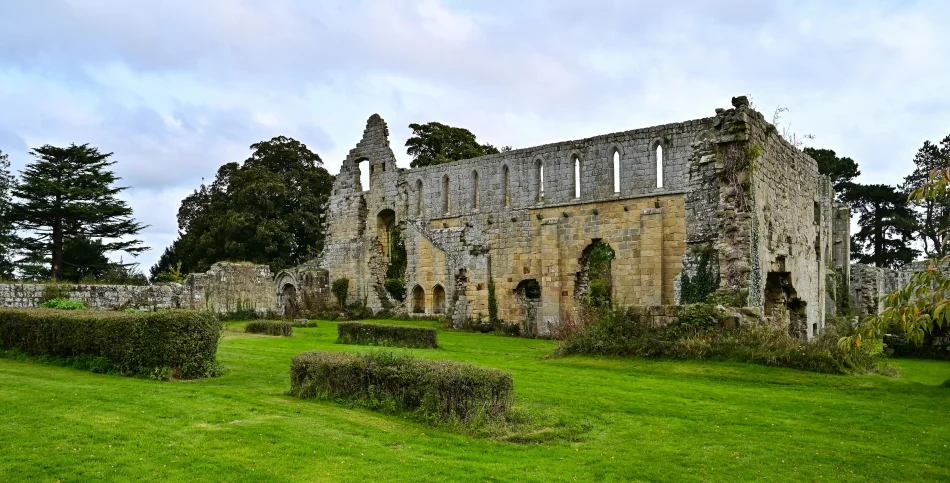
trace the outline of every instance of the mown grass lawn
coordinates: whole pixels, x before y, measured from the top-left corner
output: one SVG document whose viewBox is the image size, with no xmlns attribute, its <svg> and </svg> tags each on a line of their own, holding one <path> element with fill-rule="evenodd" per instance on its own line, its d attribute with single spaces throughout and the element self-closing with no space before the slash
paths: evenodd
<svg viewBox="0 0 950 483">
<path fill-rule="evenodd" d="M 234 323 L 220 344 L 219 360 L 231 370 L 226 376 L 208 380 L 161 382 L 90 373 L 67 368 L 0 359 L 0 481 L 517 481 L 937 481 L 950 479 L 950 388 L 941 386 L 950 376 L 950 363 L 899 359 L 904 377 L 832 376 L 743 364 L 585 358 L 541 359 L 555 347 L 553 342 L 449 331 L 439 332 L 441 349 L 411 351 L 424 357 L 464 360 L 513 372 L 518 405 L 542 409 L 569 426 L 585 429 L 578 439 L 534 444 L 515 444 L 438 430 L 405 419 L 323 401 L 301 400 L 286 396 L 290 357 L 310 349 L 361 351 L 362 347 L 335 345 L 336 324 L 327 321 L 318 328 L 296 329 L 294 338 L 247 335 Z"/>
</svg>

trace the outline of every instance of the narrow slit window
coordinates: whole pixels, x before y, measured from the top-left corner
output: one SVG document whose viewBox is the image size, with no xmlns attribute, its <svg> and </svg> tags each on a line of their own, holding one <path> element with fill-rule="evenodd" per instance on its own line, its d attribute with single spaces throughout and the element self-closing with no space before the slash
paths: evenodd
<svg viewBox="0 0 950 483">
<path fill-rule="evenodd" d="M 506 207 L 510 206 L 511 201 L 510 182 L 510 171 L 508 166 L 504 166 L 504 204 Z"/>
<path fill-rule="evenodd" d="M 615 150 L 613 154 L 613 189 L 614 193 L 620 193 L 620 155 L 619 150 Z"/>
<path fill-rule="evenodd" d="M 477 171 L 473 171 L 473 190 L 472 205 L 474 210 L 479 210 L 479 176 Z"/>
<path fill-rule="evenodd" d="M 579 158 L 575 156 L 574 159 L 574 198 L 580 198 L 581 194 L 581 189 L 580 182 L 581 164 Z"/>
<path fill-rule="evenodd" d="M 417 180 L 416 187 L 416 197 L 417 195 L 416 204 L 416 213 L 419 217 L 423 214 L 424 208 L 424 199 L 423 184 L 422 180 Z"/>
<path fill-rule="evenodd" d="M 543 162 L 539 162 L 538 167 L 538 201 L 542 200 L 544 196 L 544 169 Z"/>
<path fill-rule="evenodd" d="M 443 177 L 443 207 L 445 213 L 451 213 L 451 198 L 449 190 L 449 178 L 447 175 Z"/>
<path fill-rule="evenodd" d="M 656 150 L 656 169 L 657 173 L 656 186 L 662 189 L 663 185 L 663 150 L 662 145 L 658 143 Z"/>
</svg>

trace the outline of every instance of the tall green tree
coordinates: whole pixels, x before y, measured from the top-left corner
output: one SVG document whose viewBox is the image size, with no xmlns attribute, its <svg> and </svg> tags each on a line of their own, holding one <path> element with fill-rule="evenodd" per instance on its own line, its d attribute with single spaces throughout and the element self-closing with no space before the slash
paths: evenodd
<svg viewBox="0 0 950 483">
<path fill-rule="evenodd" d="M 850 202 L 853 210 L 858 213 L 859 231 L 852 236 L 852 257 L 861 263 L 870 264 L 880 267 L 897 267 L 912 261 L 917 253 L 911 246 L 915 230 L 914 216 L 908 205 L 907 194 L 892 186 L 880 184 L 865 185 L 853 184 L 845 201 Z"/>
<path fill-rule="evenodd" d="M 11 191 L 15 198 L 11 207 L 11 220 L 23 235 L 19 237 L 19 244 L 26 253 L 25 261 L 49 266 L 49 274 L 57 279 L 64 268 L 64 255 L 68 242 L 79 239 L 98 240 L 103 253 L 124 251 L 134 256 L 148 249 L 139 239 L 134 238 L 146 226 L 134 221 L 132 209 L 116 196 L 127 188 L 114 186 L 119 179 L 109 168 L 116 163 L 110 159 L 113 153 L 103 153 L 87 144 L 79 145 L 73 144 L 65 148 L 46 145 L 30 151 L 35 158 L 21 173 L 21 179 Z"/>
<path fill-rule="evenodd" d="M 152 279 L 167 273 L 181 261 L 180 272 L 187 273 L 206 271 L 215 262 L 227 260 L 268 264 L 274 271 L 297 265 L 313 257 L 322 250 L 325 233 L 325 213 L 334 178 L 323 168 L 321 158 L 303 144 L 291 138 L 281 136 L 251 145 L 252 154 L 243 164 L 229 163 L 219 168 L 215 180 L 209 185 L 204 185 L 183 200 L 178 213 L 180 236 L 151 269 Z"/>
<path fill-rule="evenodd" d="M 912 202 L 917 227 L 923 246 L 924 252 L 929 256 L 941 257 L 950 254 L 950 233 L 942 228 L 950 225 L 950 198 L 944 197 L 918 197 Z M 950 160 L 950 134 L 937 144 L 926 141 L 916 154 L 914 160 L 915 168 L 912 174 L 905 178 L 903 187 L 906 191 L 913 192 L 928 183 L 931 173 L 938 169 L 945 168 Z"/>
<path fill-rule="evenodd" d="M 10 163 L 7 155 L 0 151 L 0 278 L 8 280 L 14 278 L 15 235 L 11 216 L 12 204 L 11 192 L 15 184 L 15 179 L 10 170 Z"/>
<path fill-rule="evenodd" d="M 819 173 L 829 176 L 831 180 L 838 199 L 842 200 L 846 199 L 853 185 L 853 180 L 861 174 L 857 164 L 851 157 L 838 157 L 835 150 L 806 147 L 803 152 L 817 161 Z"/>
<path fill-rule="evenodd" d="M 431 122 L 424 124 L 413 123 L 409 125 L 413 132 L 413 136 L 406 141 L 407 153 L 413 157 L 410 167 L 420 167 L 436 165 L 459 160 L 472 158 L 511 150 L 510 146 L 503 146 L 501 150 L 490 144 L 479 144 L 476 140 L 476 136 L 467 129 L 454 127 L 437 122 Z"/>
</svg>

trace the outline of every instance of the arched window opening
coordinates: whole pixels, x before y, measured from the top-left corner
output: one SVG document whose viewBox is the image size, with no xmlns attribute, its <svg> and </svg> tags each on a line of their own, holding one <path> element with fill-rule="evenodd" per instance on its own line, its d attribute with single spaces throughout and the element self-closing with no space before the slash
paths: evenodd
<svg viewBox="0 0 950 483">
<path fill-rule="evenodd" d="M 422 216 L 424 209 L 424 197 L 423 184 L 422 180 L 417 180 L 416 187 L 416 216 Z"/>
<path fill-rule="evenodd" d="M 473 210 L 479 210 L 479 195 L 480 197 L 479 190 L 480 192 L 479 183 L 479 176 L 477 171 L 473 171 L 473 191 L 472 204 Z"/>
<path fill-rule="evenodd" d="M 449 190 L 449 178 L 446 174 L 443 178 L 442 186 L 443 194 L 443 210 L 446 214 L 451 212 L 451 198 Z"/>
<path fill-rule="evenodd" d="M 436 285 L 433 289 L 433 308 L 432 313 L 436 314 L 440 314 L 444 313 L 445 309 L 445 292 L 444 288 L 440 285 Z"/>
<path fill-rule="evenodd" d="M 620 155 L 619 150 L 615 149 L 613 155 L 613 193 L 620 193 Z"/>
<path fill-rule="evenodd" d="M 573 157 L 574 163 L 574 198 L 580 198 L 581 194 L 580 178 L 581 174 L 581 164 L 579 158 L 576 156 Z"/>
<path fill-rule="evenodd" d="M 365 159 L 357 161 L 356 166 L 357 173 L 356 174 L 356 187 L 358 191 L 367 191 L 370 189 L 371 169 L 369 161 Z"/>
<path fill-rule="evenodd" d="M 510 181 L 510 171 L 508 166 L 504 166 L 504 206 L 509 207 L 511 202 Z"/>
<path fill-rule="evenodd" d="M 658 143 L 656 149 L 656 170 L 657 174 L 656 185 L 659 189 L 663 187 L 663 148 L 661 143 Z"/>
<path fill-rule="evenodd" d="M 539 161 L 537 167 L 538 172 L 537 201 L 543 200 L 544 194 L 544 169 L 543 162 Z"/>
</svg>

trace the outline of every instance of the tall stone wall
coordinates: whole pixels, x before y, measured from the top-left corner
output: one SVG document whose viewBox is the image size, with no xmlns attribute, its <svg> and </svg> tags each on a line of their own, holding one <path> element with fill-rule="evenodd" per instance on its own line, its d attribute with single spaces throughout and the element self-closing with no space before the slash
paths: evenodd
<svg viewBox="0 0 950 483">
<path fill-rule="evenodd" d="M 618 305 L 666 305 L 682 303 L 684 276 L 718 280 L 719 291 L 741 296 L 743 304 L 763 308 L 766 320 L 805 338 L 823 328 L 828 267 L 848 266 L 840 224 L 843 209 L 834 203 L 830 182 L 818 174 L 816 162 L 788 143 L 742 98 L 735 98 L 732 110 L 718 109 L 714 117 L 539 146 L 440 165 L 406 170 L 396 168 L 385 122 L 377 114 L 369 118 L 361 140 L 343 162 L 330 201 L 326 249 L 317 263 L 329 279 L 351 278 L 351 299 L 378 310 L 449 314 L 457 324 L 487 318 L 490 298 L 497 300 L 499 318 L 542 334 L 575 313 L 587 287 L 584 253 L 595 242 L 605 242 L 613 249 L 611 301 Z M 385 288 L 393 231 L 400 232 L 407 253 L 406 300 L 394 300 Z M 360 185 L 360 170 L 369 170 L 369 186 Z"/>
<path fill-rule="evenodd" d="M 489 280 L 494 285 L 500 318 L 514 323 L 535 313 L 534 330 L 544 333 L 574 311 L 576 290 L 584 287 L 579 264 L 585 248 L 598 239 L 609 244 L 616 255 L 611 271 L 614 278 L 612 300 L 624 304 L 670 304 L 675 302 L 675 279 L 681 269 L 686 233 L 684 206 L 687 164 L 691 144 L 708 128 L 709 120 L 703 119 L 540 146 L 441 165 L 407 170 L 396 169 L 385 122 L 376 114 L 369 119 L 362 139 L 344 161 L 330 200 L 329 234 L 320 264 L 332 278 L 351 278 L 351 298 L 365 303 L 375 310 L 394 309 L 417 313 L 448 313 L 460 323 L 468 319 L 488 319 Z M 383 287 L 389 259 L 387 232 L 397 226 L 405 241 L 408 263 L 406 274 L 407 302 L 394 301 Z M 529 284 L 538 284 L 541 294 L 540 301 L 526 301 L 523 291 Z M 370 169 L 370 187 L 359 185 L 360 169 Z"/>
<path fill-rule="evenodd" d="M 204 310 L 223 313 L 251 310 L 262 313 L 276 310 L 277 298 L 273 290 L 273 278 L 267 266 L 238 263 L 215 263 L 208 272 L 188 275 L 183 284 L 172 283 L 143 286 L 117 285 L 67 284 L 56 285 L 23 283 L 0 284 L 0 307 L 36 307 L 55 294 L 84 302 L 88 308 L 100 310 L 119 310 L 127 308 L 155 309 L 181 309 Z"/>
<path fill-rule="evenodd" d="M 784 140 L 761 114 L 750 108 L 746 97 L 733 98 L 733 109 L 719 109 L 705 138 L 694 144 L 688 175 L 688 192 L 686 196 L 687 248 L 684 264 L 687 274 L 693 276 L 701 256 L 712 258 L 719 278 L 719 291 L 737 298 L 745 305 L 762 308 L 765 321 L 801 337 L 811 337 L 824 327 L 827 268 L 832 265 L 835 244 L 832 236 L 836 211 L 830 181 L 819 173 L 814 160 Z"/>
</svg>

